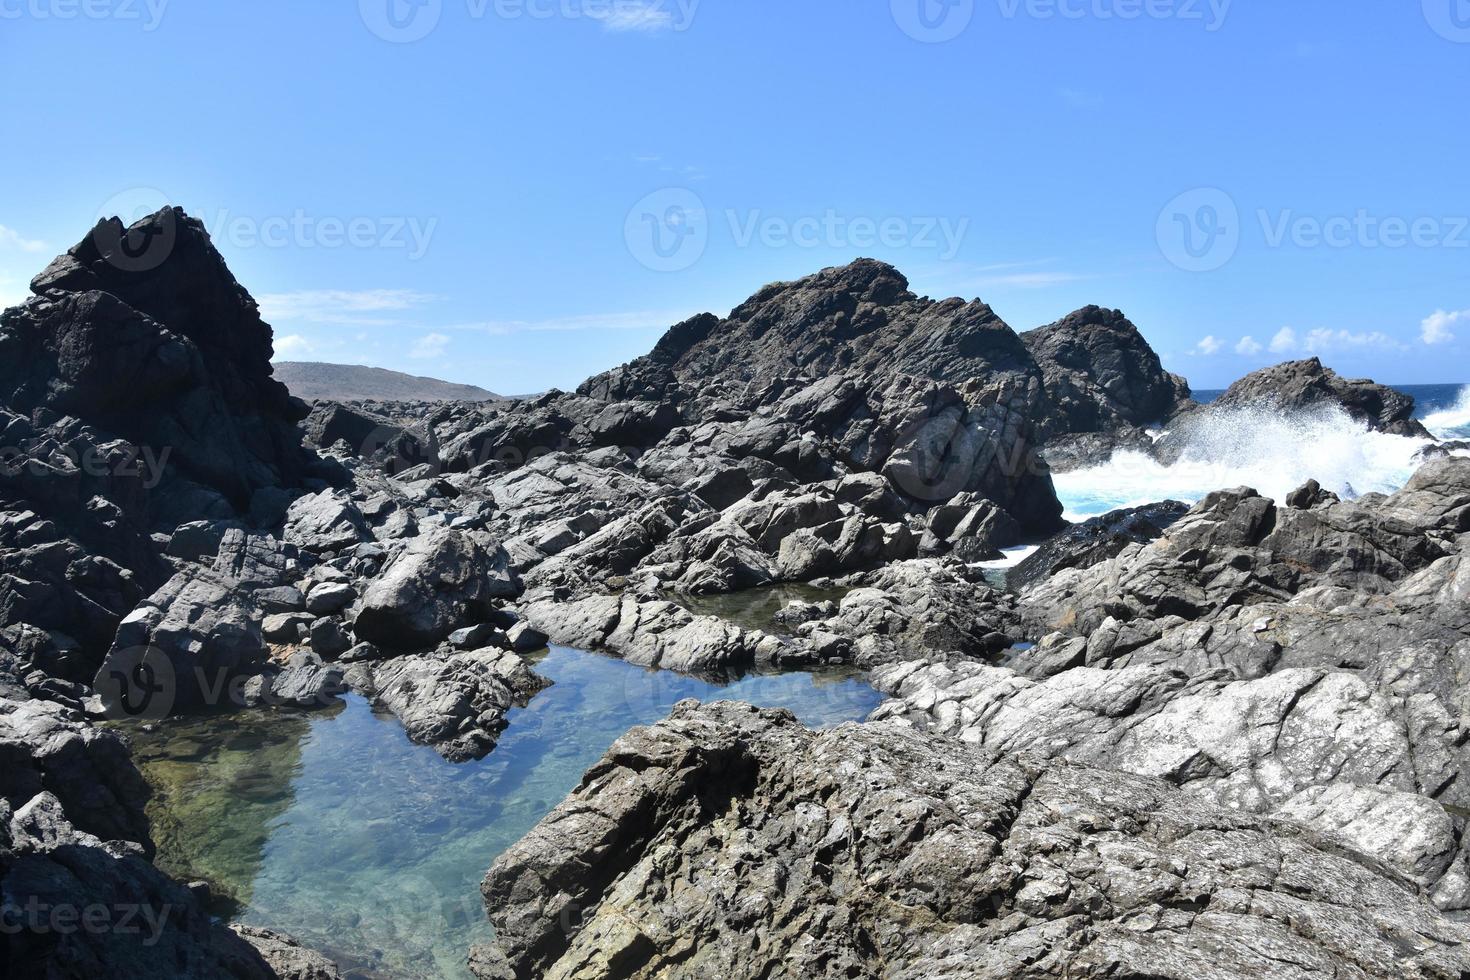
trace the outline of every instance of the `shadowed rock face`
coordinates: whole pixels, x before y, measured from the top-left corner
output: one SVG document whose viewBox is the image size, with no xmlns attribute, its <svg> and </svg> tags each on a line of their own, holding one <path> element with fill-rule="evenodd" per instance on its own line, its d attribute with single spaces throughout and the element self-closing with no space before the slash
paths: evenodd
<svg viewBox="0 0 1470 980">
<path fill-rule="evenodd" d="M 1045 403 L 1041 373 L 1020 338 L 984 302 L 916 297 L 896 268 L 864 258 L 796 281 L 768 285 L 723 319 L 706 314 L 672 328 L 648 356 L 589 380 L 578 391 L 596 399 L 639 398 L 677 402 L 687 428 L 675 428 L 657 448 L 667 453 L 697 446 L 738 462 L 753 457 L 777 465 L 805 483 L 849 473 L 882 473 L 915 511 L 922 512 L 964 493 L 977 493 L 1003 508 L 1028 533 L 1048 533 L 1060 526 L 1060 511 L 1046 466 L 1039 458 L 1035 418 Z"/>
<path fill-rule="evenodd" d="M 577 791 L 493 866 L 482 888 L 499 941 L 472 954 L 471 967 L 481 978 L 703 977 L 1032 977 L 1455 976 L 1470 968 L 1470 928 L 1434 910 L 1404 877 L 1305 828 L 1225 810 L 1158 780 L 1067 763 L 993 753 L 885 724 L 849 725 L 824 734 L 806 730 L 788 713 L 729 703 L 701 706 L 684 701 L 663 724 L 629 732 L 587 776 Z"/>
<path fill-rule="evenodd" d="M 102 221 L 86 238 L 50 264 L 30 285 L 37 296 L 0 316 L 0 400 L 14 410 L 29 413 L 39 409 L 74 416 L 139 445 L 170 451 L 169 463 L 190 480 L 224 496 L 238 511 L 247 509 L 255 490 L 298 484 L 311 464 L 294 424 L 306 416 L 306 408 L 271 377 L 272 336 L 253 299 L 232 277 L 200 222 L 171 207 L 124 228 L 115 218 Z"/>
<path fill-rule="evenodd" d="M 1189 402 L 1190 388 L 1184 379 L 1165 371 L 1157 354 L 1121 311 L 1088 306 L 1051 325 L 1021 334 L 1021 339 L 1043 373 L 1048 405 L 1040 428 L 1044 437 L 1074 434 L 1110 432 L 1121 428 L 1142 426 L 1164 420 Z"/>
<path fill-rule="evenodd" d="M 909 291 L 907 279 L 890 265 L 864 258 L 844 267 L 831 268 L 794 282 L 772 284 L 760 290 L 722 321 L 704 315 L 672 329 L 648 359 L 668 366 L 678 378 L 690 379 L 781 377 L 796 374 L 819 376 L 854 369 L 876 380 L 901 375 L 958 383 L 997 372 L 1033 376 L 1031 357 L 1015 333 L 984 302 L 920 298 Z"/>
<path fill-rule="evenodd" d="M 1415 401 L 1412 397 L 1370 380 L 1343 378 L 1314 358 L 1284 363 L 1255 372 L 1236 382 L 1206 410 L 1271 406 L 1286 410 L 1326 406 L 1339 406 L 1355 419 L 1365 423 L 1372 429 L 1398 435 L 1420 438 L 1430 438 L 1428 431 L 1414 418 Z"/>
</svg>

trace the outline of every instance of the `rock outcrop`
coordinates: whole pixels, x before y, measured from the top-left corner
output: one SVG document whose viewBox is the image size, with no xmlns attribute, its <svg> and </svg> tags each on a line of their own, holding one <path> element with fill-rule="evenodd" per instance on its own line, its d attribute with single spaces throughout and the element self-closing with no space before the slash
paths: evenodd
<svg viewBox="0 0 1470 980">
<path fill-rule="evenodd" d="M 1163 422 L 1190 403 L 1190 388 L 1184 379 L 1165 371 L 1158 356 L 1121 311 L 1090 306 L 1073 313 L 1054 324 L 1021 334 L 1021 339 L 1043 373 L 1047 402 L 1045 413 L 1038 425 L 1043 439 L 1094 433 L 1113 433 Z"/>
<path fill-rule="evenodd" d="M 308 411 L 271 377 L 272 333 L 250 295 L 234 280 L 200 222 L 171 207 L 124 228 L 115 218 L 101 221 L 85 239 L 54 261 L 30 283 L 35 297 L 0 316 L 0 403 L 26 414 L 40 409 L 92 423 L 137 445 L 170 452 L 171 472 L 206 493 L 217 493 L 237 511 L 247 511 L 257 490 L 297 485 L 311 470 L 311 457 L 302 450 L 295 425 Z"/>
<path fill-rule="evenodd" d="M 1369 380 L 1345 379 L 1323 365 L 1318 357 L 1276 365 L 1255 372 L 1236 382 L 1218 399 L 1206 407 L 1207 411 L 1269 407 L 1286 411 L 1324 406 L 1338 406 L 1354 419 L 1377 431 L 1417 438 L 1433 438 L 1414 417 L 1415 400 L 1410 396 Z"/>
<path fill-rule="evenodd" d="M 622 737 L 569 798 L 493 865 L 482 887 L 498 941 L 473 953 L 470 966 L 481 978 L 782 976 L 931 978 L 935 977 L 1298 976 L 1445 977 L 1470 971 L 1470 926 L 1443 915 L 1419 895 L 1411 879 L 1292 818 L 1266 819 L 1219 807 L 1158 779 L 943 742 L 887 722 L 812 733 L 787 714 L 727 703 L 701 707 L 686 701 L 665 722 Z"/>
</svg>

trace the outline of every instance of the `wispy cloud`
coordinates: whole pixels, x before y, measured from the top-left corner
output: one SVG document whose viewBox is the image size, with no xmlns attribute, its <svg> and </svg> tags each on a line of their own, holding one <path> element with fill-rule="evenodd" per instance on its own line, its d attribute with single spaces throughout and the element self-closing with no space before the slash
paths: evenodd
<svg viewBox="0 0 1470 980">
<path fill-rule="evenodd" d="M 1282 354 L 1295 350 L 1297 345 L 1297 336 L 1295 330 L 1290 327 L 1284 327 L 1275 334 L 1270 343 L 1270 349 L 1273 353 Z"/>
<path fill-rule="evenodd" d="M 403 313 L 431 303 L 439 298 L 432 294 L 396 289 L 379 289 L 358 291 L 334 290 L 309 290 L 263 295 L 259 299 L 262 314 L 268 321 L 296 323 L 343 324 L 366 326 L 397 326 L 406 322 L 402 316 L 384 316 L 384 314 Z"/>
<path fill-rule="evenodd" d="M 694 315 L 694 311 L 629 311 L 621 312 L 577 315 L 537 320 L 498 320 L 454 325 L 445 329 L 480 331 L 496 335 L 503 335 L 528 332 L 665 329 Z"/>
<path fill-rule="evenodd" d="M 1423 320 L 1421 326 L 1421 340 L 1428 345 L 1437 345 L 1454 341 L 1455 335 L 1450 328 L 1457 323 L 1470 321 L 1470 310 L 1450 312 L 1440 309 Z"/>
<path fill-rule="evenodd" d="M 286 359 L 312 354 L 317 350 L 316 345 L 303 335 L 297 334 L 290 334 L 274 338 L 274 355 L 273 360 Z"/>
<path fill-rule="evenodd" d="M 1217 354 L 1223 348 L 1224 343 L 1212 335 L 1207 335 L 1198 342 L 1194 352 L 1201 355 L 1210 356 Z"/>
<path fill-rule="evenodd" d="M 1355 331 L 1318 328 L 1300 334 L 1291 327 L 1284 327 L 1275 336 L 1270 345 L 1271 352 L 1282 354 L 1301 352 L 1315 355 L 1347 350 L 1367 350 L 1402 351 L 1408 349 L 1403 343 L 1379 331 Z"/>
<path fill-rule="evenodd" d="M 1046 288 L 1089 279 L 1094 277 L 1046 267 L 1055 259 L 1045 259 L 1032 261 L 998 263 L 959 270 L 959 276 L 952 279 L 952 284 L 946 287 L 969 293 L 980 293 L 993 289 L 1033 289 Z"/>
<path fill-rule="evenodd" d="M 448 335 L 435 332 L 419 337 L 407 356 L 416 359 L 435 359 L 444 355 L 451 339 Z"/>
<path fill-rule="evenodd" d="M 0 248 L 13 249 L 28 253 L 42 253 L 48 250 L 47 244 L 40 240 L 26 238 L 16 231 L 4 225 L 0 225 Z"/>
<path fill-rule="evenodd" d="M 1251 357 L 1261 353 L 1264 348 L 1262 344 L 1257 341 L 1251 336 L 1245 336 L 1236 344 L 1235 349 L 1236 353 L 1243 356 Z"/>
<path fill-rule="evenodd" d="M 1075 108 L 1097 108 L 1104 104 L 1104 98 L 1098 93 L 1072 88 L 1063 87 L 1057 90 L 1058 96 L 1065 102 Z"/>
<path fill-rule="evenodd" d="M 23 302 L 31 295 L 27 283 L 18 277 L 0 273 L 0 310 L 7 309 Z"/>
<path fill-rule="evenodd" d="M 604 29 L 610 32 L 642 32 L 649 33 L 674 29 L 675 23 L 673 12 L 665 7 L 665 0 L 623 0 L 612 5 L 610 11 L 602 18 Z"/>
</svg>

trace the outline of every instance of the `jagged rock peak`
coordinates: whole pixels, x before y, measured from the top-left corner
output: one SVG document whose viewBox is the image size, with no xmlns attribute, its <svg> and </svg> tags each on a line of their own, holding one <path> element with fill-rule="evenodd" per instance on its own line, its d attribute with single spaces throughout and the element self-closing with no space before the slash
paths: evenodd
<svg viewBox="0 0 1470 980">
<path fill-rule="evenodd" d="M 1258 406 L 1264 404 L 1287 410 L 1326 405 L 1338 405 L 1352 417 L 1374 429 L 1394 434 L 1429 439 L 1429 433 L 1414 419 L 1415 401 L 1413 397 L 1368 379 L 1346 379 L 1324 365 L 1318 357 L 1288 362 L 1259 370 L 1237 381 L 1210 408 L 1217 409 Z"/>
<path fill-rule="evenodd" d="M 684 380 L 828 374 L 854 368 L 878 379 L 906 375 L 956 383 L 991 373 L 1035 374 L 1030 358 L 1016 334 L 984 302 L 953 299 L 937 301 L 911 293 L 907 279 L 893 266 L 871 259 L 860 259 L 848 265 L 828 268 L 799 280 L 766 285 L 721 320 L 707 313 L 673 327 L 647 359 L 668 367 Z"/>
<path fill-rule="evenodd" d="M 272 377 L 272 332 L 249 293 L 234 279 L 201 222 L 170 206 L 126 227 L 116 218 L 105 219 L 31 281 L 35 296 L 0 316 L 0 403 L 28 415 L 41 410 L 78 419 L 105 432 L 167 455 L 169 469 L 244 511 L 257 489 L 296 485 L 313 462 L 295 426 L 309 410 Z M 208 509 L 197 499 L 185 509 Z"/>
<path fill-rule="evenodd" d="M 1125 425 L 1139 426 L 1165 419 L 1189 403 L 1190 390 L 1186 380 L 1165 370 L 1158 355 L 1122 311 L 1087 305 L 1054 323 L 1023 334 L 1021 338 L 1044 374 L 1051 410 L 1045 425 L 1047 434 L 1099 432 Z"/>
</svg>

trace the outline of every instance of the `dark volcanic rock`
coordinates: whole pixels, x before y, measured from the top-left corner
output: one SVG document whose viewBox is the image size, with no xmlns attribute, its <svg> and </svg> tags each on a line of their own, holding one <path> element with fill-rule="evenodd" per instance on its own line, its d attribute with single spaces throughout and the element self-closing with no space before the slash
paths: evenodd
<svg viewBox="0 0 1470 980">
<path fill-rule="evenodd" d="M 1041 372 L 1017 335 L 985 303 L 918 298 L 895 268 L 870 259 L 790 282 L 768 285 L 722 320 L 706 315 L 674 327 L 649 356 L 588 382 L 583 391 L 620 395 L 629 390 L 628 379 L 652 377 L 660 390 L 683 389 L 681 409 L 691 428 L 673 430 L 663 446 L 704 445 L 736 461 L 756 456 L 805 483 L 864 472 L 882 472 L 915 510 L 925 510 L 965 492 L 976 492 L 1003 508 L 1029 533 L 1048 533 L 1058 527 L 1060 512 L 1045 464 L 1039 460 L 1033 421 L 1044 400 Z"/>
<path fill-rule="evenodd" d="M 1285 410 L 1337 405 L 1355 419 L 1378 431 L 1419 438 L 1430 438 L 1428 431 L 1413 418 L 1415 402 L 1412 397 L 1370 380 L 1354 380 L 1342 378 L 1315 358 L 1284 363 L 1255 372 L 1236 382 L 1218 399 L 1206 407 L 1206 411 L 1265 406 Z"/>
<path fill-rule="evenodd" d="M 1175 500 L 1133 508 L 1120 509 L 1073 526 L 1043 543 L 1038 550 L 1006 573 L 1006 582 L 1009 588 L 1021 591 L 1067 568 L 1087 568 L 1118 555 L 1129 545 L 1146 543 L 1155 539 L 1189 510 L 1189 505 Z"/>
<path fill-rule="evenodd" d="M 1164 421 L 1189 402 L 1190 390 L 1185 379 L 1165 372 L 1156 353 L 1121 311 L 1088 306 L 1051 325 L 1021 334 L 1023 342 L 1042 370 L 1048 402 L 1045 418 L 1039 425 L 1043 439 L 1065 434 L 1102 433 Z"/>
<path fill-rule="evenodd" d="M 507 723 L 505 717 L 512 707 L 523 706 L 550 682 L 533 671 L 516 653 L 506 650 L 485 649 L 468 652 L 438 651 L 430 654 L 399 657 L 385 662 L 355 665 L 346 675 L 355 690 L 396 715 L 412 741 L 433 747 L 449 761 L 460 762 L 482 758 L 491 752 Z"/>
<path fill-rule="evenodd" d="M 366 588 L 356 612 L 355 632 L 360 639 L 382 646 L 410 650 L 432 647 L 463 626 L 486 621 L 493 611 L 492 600 L 514 596 L 520 591 L 509 569 L 506 553 L 493 543 L 467 533 L 439 527 L 413 539 Z"/>
<path fill-rule="evenodd" d="M 1162 781 L 1079 765 L 999 754 L 886 725 L 849 725 L 821 734 L 802 728 L 787 712 L 762 712 L 745 705 L 683 702 L 663 724 L 630 732 L 587 774 L 578 790 L 495 863 L 481 886 L 498 940 L 471 956 L 480 977 L 893 977 L 1236 977 L 1282 975 L 1282 964 L 1299 965 L 1290 976 L 1447 977 L 1470 971 L 1470 927 L 1434 910 L 1407 879 L 1290 819 L 1268 820 L 1223 809 Z"/>
<path fill-rule="evenodd" d="M 6 977 L 18 980 L 93 980 L 100 977 L 143 977 L 184 980 L 208 977 L 267 980 L 278 976 L 254 949 L 213 919 L 200 898 L 156 869 L 148 859 L 153 853 L 144 808 L 149 790 L 132 762 L 126 744 L 116 733 L 97 730 L 68 710 L 47 702 L 0 697 L 0 895 L 3 899 L 0 957 Z"/>
<path fill-rule="evenodd" d="M 187 479 L 222 494 L 237 510 L 247 510 L 255 490 L 298 484 L 311 468 L 313 458 L 301 448 L 296 423 L 306 416 L 306 407 L 271 377 L 272 334 L 251 297 L 232 277 L 200 222 L 170 207 L 124 229 L 116 219 L 102 220 L 89 236 L 55 261 L 31 282 L 37 297 L 0 315 L 0 402 L 25 413 L 40 408 L 90 421 L 137 444 L 172 453 L 168 463 Z"/>
</svg>

